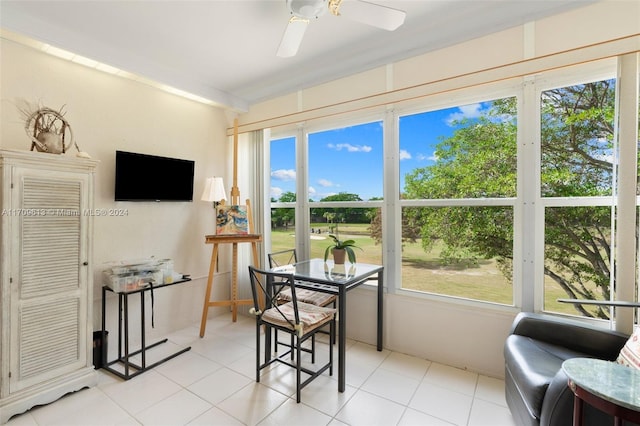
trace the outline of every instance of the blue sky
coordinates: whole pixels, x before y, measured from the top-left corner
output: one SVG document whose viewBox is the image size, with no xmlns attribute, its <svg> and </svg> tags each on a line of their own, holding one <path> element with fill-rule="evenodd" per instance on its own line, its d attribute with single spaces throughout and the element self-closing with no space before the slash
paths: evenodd
<svg viewBox="0 0 640 426">
<path fill-rule="evenodd" d="M 345 192 L 357 194 L 364 200 L 383 196 L 383 131 L 382 122 L 373 122 L 364 124 L 309 134 L 309 197 L 317 201 L 329 195 Z M 401 190 L 404 185 L 404 176 L 413 169 L 427 166 L 433 164 L 435 147 L 441 137 L 448 137 L 453 133 L 452 120 L 478 117 L 491 103 L 478 103 L 463 106 L 400 117 L 400 162 Z M 271 144 L 271 197 L 278 199 L 283 192 L 295 192 L 296 169 L 295 164 L 295 141 L 293 137 L 273 140 Z"/>
</svg>

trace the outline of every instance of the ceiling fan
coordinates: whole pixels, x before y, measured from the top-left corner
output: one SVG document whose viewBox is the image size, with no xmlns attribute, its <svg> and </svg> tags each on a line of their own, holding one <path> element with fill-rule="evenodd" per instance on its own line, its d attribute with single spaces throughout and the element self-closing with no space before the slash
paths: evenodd
<svg viewBox="0 0 640 426">
<path fill-rule="evenodd" d="M 334 16 L 342 16 L 354 21 L 390 31 L 394 30 L 403 24 L 406 15 L 404 11 L 360 0 L 285 0 L 291 16 L 277 52 L 278 57 L 291 57 L 296 54 L 301 43 L 305 32 L 310 21 L 318 18 L 325 14 L 327 10 Z"/>
</svg>

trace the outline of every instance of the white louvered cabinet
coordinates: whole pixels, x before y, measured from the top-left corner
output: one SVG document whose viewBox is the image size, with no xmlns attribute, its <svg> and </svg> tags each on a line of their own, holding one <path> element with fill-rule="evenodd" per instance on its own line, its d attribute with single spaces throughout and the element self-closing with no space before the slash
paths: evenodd
<svg viewBox="0 0 640 426">
<path fill-rule="evenodd" d="M 0 150 L 1 223 L 0 228 L 0 304 L 2 320 L 0 327 L 0 423 L 6 422 L 12 415 L 21 413 L 36 405 L 52 402 L 67 393 L 97 384 L 97 377 L 93 367 L 92 262 L 93 186 L 96 161 L 77 158 L 72 155 L 59 155 L 25 151 Z"/>
</svg>

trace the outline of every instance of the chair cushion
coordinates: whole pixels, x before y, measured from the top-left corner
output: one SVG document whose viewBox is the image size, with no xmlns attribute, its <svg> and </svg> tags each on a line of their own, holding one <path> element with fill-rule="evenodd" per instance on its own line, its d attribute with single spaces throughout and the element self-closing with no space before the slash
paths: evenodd
<svg viewBox="0 0 640 426">
<path fill-rule="evenodd" d="M 577 357 L 585 357 L 582 353 L 520 335 L 509 335 L 505 343 L 505 360 L 508 371 L 517 385 L 518 391 L 528 410 L 534 418 L 540 419 L 543 402 L 548 386 L 561 368 L 562 362 L 567 359 Z"/>
<path fill-rule="evenodd" d="M 620 364 L 630 367 L 640 369 L 640 328 L 639 326 L 629 338 L 624 346 L 621 350 L 619 355 L 616 361 Z"/>
<path fill-rule="evenodd" d="M 300 323 L 302 327 L 303 334 L 307 333 L 331 320 L 337 310 L 330 308 L 322 307 L 302 302 L 298 302 L 298 311 Z M 290 323 L 295 323 L 294 308 L 292 301 L 266 310 L 262 316 L 262 320 L 267 322 L 293 330 L 294 328 Z"/>
<path fill-rule="evenodd" d="M 325 306 L 333 302 L 336 298 L 336 296 L 331 294 L 310 290 L 296 288 L 296 293 L 297 301 L 314 305 L 319 306 Z M 284 289 L 279 295 L 279 299 L 283 301 L 291 301 L 291 289 Z"/>
</svg>

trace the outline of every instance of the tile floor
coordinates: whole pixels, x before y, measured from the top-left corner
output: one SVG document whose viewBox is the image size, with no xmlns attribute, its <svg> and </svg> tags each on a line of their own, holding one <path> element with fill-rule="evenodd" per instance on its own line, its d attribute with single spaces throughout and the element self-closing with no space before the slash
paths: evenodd
<svg viewBox="0 0 640 426">
<path fill-rule="evenodd" d="M 38 407 L 10 419 L 8 426 L 41 425 L 257 425 L 265 426 L 278 425 L 421 425 L 515 426 L 514 421 L 504 401 L 504 381 L 387 350 L 377 352 L 374 346 L 348 340 L 346 390 L 343 394 L 337 391 L 337 368 L 331 378 L 326 372 L 302 390 L 302 403 L 295 403 L 295 377 L 292 368 L 278 364 L 263 372 L 261 383 L 255 383 L 255 324 L 251 318 L 240 317 L 236 323 L 231 322 L 229 316 L 224 315 L 209 320 L 205 338 L 198 338 L 199 326 L 195 325 L 169 335 L 169 342 L 160 346 L 165 351 L 191 345 L 191 350 L 128 381 L 124 381 L 103 370 L 99 370 L 99 386 L 70 394 L 53 403 Z M 320 354 L 329 354 L 324 342 L 317 349 Z"/>
</svg>

